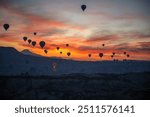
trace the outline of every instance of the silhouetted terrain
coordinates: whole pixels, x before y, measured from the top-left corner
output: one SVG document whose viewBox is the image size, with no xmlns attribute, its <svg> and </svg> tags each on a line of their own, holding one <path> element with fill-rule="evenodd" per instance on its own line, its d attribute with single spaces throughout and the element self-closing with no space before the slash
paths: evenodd
<svg viewBox="0 0 150 117">
<path fill-rule="evenodd" d="M 26 50 L 25 54 L 19 52 L 13 48 L 4 47 L 0 47 L 0 99 L 150 99 L 150 61 L 116 61 L 118 62 L 110 61 L 100 61 L 94 62 L 82 61 L 78 61 L 68 60 L 56 58 L 49 58 L 40 56 L 36 56 L 32 55 L 33 54 Z M 53 65 L 56 65 L 54 70 Z M 24 55 L 29 54 L 31 55 Z"/>
<path fill-rule="evenodd" d="M 0 47 L 0 75 L 9 75 L 7 76 L 13 75 L 17 76 L 16 75 L 20 76 L 25 75 L 35 76 L 44 75 L 48 76 L 49 75 L 59 75 L 63 74 L 82 73 L 86 74 L 105 73 L 116 73 L 120 74 L 120 73 L 139 72 L 149 72 L 150 70 L 150 62 L 148 61 L 115 61 L 117 62 L 111 61 L 98 61 L 94 62 L 84 61 L 80 61 L 68 60 L 56 58 L 40 57 L 29 55 L 25 55 L 19 52 L 13 48 L 4 47 Z M 55 69 L 53 68 L 54 63 L 55 65 Z"/>
<path fill-rule="evenodd" d="M 150 77 L 150 72 L 148 73 L 142 73 L 118 74 L 95 74 L 91 75 L 81 74 L 75 74 L 56 76 L 40 76 L 34 77 L 26 76 L 22 77 L 18 76 L 14 77 L 8 77 L 4 76 L 0 78 L 0 99 L 76 99 L 128 99 L 150 99 L 150 80 L 149 75 Z"/>
</svg>

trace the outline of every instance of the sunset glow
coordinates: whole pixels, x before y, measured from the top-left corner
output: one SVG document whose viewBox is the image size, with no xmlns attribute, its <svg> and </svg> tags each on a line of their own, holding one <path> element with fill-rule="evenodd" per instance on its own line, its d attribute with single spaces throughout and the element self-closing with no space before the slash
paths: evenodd
<svg viewBox="0 0 150 117">
<path fill-rule="evenodd" d="M 117 59 L 121 60 L 125 59 L 136 60 L 150 60 L 150 12 L 149 14 L 150 8 L 149 6 L 150 2 L 147 0 L 106 0 L 85 0 L 84 2 L 81 0 L 28 0 L 24 1 L 14 0 L 2 0 L 0 3 L 0 46 L 13 47 L 20 51 L 27 49 L 34 53 L 49 57 L 58 57 L 66 59 L 93 61 L 106 60 L 112 60 L 111 56 L 114 51 L 116 54 L 113 59 Z M 26 42 L 22 41 L 24 36 L 26 36 L 33 41 L 37 42 L 36 46 L 34 47 Z M 4 31 L 3 24 L 6 23 L 10 24 L 10 27 L 8 31 Z M 46 43 L 45 47 L 42 50 L 39 45 L 39 41 L 45 41 Z M 83 3 L 87 4 L 87 8 L 85 12 L 82 11 L 80 7 Z M 128 58 L 122 53 L 126 52 L 131 56 Z M 104 53 L 104 56 L 101 58 L 99 57 L 99 53 Z M 44 49 L 48 49 L 48 53 L 46 54 L 44 53 Z M 71 52 L 71 56 L 67 57 L 67 52 Z M 88 58 L 88 54 L 91 54 L 92 56 Z M 57 50 L 56 47 L 60 47 L 60 50 Z M 33 35 L 35 31 L 38 35 Z M 69 44 L 68 48 L 65 44 Z M 102 46 L 103 43 L 106 46 Z"/>
</svg>

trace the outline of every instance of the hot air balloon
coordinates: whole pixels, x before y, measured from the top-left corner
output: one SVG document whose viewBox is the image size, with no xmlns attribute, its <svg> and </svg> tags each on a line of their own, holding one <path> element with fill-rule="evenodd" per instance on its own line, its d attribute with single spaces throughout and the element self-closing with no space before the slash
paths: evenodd
<svg viewBox="0 0 150 117">
<path fill-rule="evenodd" d="M 42 49 L 44 47 L 46 43 L 44 41 L 40 41 L 40 43 L 39 44 Z"/>
<path fill-rule="evenodd" d="M 55 71 L 56 71 L 57 63 L 53 62 L 52 65 L 52 70 Z"/>
<path fill-rule="evenodd" d="M 128 59 L 130 56 L 128 53 L 127 55 Z"/>
<path fill-rule="evenodd" d="M 9 29 L 9 24 L 4 24 L 3 26 L 6 31 Z"/>
<path fill-rule="evenodd" d="M 62 52 L 59 53 L 62 54 Z"/>
<path fill-rule="evenodd" d="M 57 50 L 61 49 L 59 48 L 61 47 L 56 47 Z"/>
<path fill-rule="evenodd" d="M 111 54 L 115 55 L 117 53 L 114 52 Z"/>
<path fill-rule="evenodd" d="M 28 41 L 29 45 L 31 42 L 30 38 Z"/>
<path fill-rule="evenodd" d="M 38 33 L 34 32 L 34 36 L 35 35 Z"/>
<path fill-rule="evenodd" d="M 86 8 L 86 5 L 81 5 L 81 8 L 84 12 Z"/>
<path fill-rule="evenodd" d="M 66 44 L 66 47 L 70 46 L 68 45 L 70 44 Z"/>
<path fill-rule="evenodd" d="M 105 45 L 106 44 L 102 44 L 103 48 Z"/>
<path fill-rule="evenodd" d="M 124 52 L 124 56 L 125 55 L 128 53 Z"/>
<path fill-rule="evenodd" d="M 91 54 L 87 55 L 90 57 L 91 57 Z"/>
<path fill-rule="evenodd" d="M 35 46 L 36 44 L 36 42 L 34 41 L 32 41 L 32 46 Z"/>
<path fill-rule="evenodd" d="M 23 40 L 26 41 L 27 39 L 27 37 L 23 37 Z"/>
<path fill-rule="evenodd" d="M 69 52 L 66 54 L 69 56 L 72 54 Z"/>
<path fill-rule="evenodd" d="M 49 51 L 45 49 L 44 51 L 47 55 L 48 52 Z"/>
<path fill-rule="evenodd" d="M 111 59 L 112 58 L 115 56 L 111 55 Z"/>
<path fill-rule="evenodd" d="M 99 55 L 102 59 L 103 56 L 103 53 L 99 53 Z"/>
</svg>

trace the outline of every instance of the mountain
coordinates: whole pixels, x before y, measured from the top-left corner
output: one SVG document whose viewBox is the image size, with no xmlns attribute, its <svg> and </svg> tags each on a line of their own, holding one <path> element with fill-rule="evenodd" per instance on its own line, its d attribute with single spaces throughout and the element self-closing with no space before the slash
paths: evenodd
<svg viewBox="0 0 150 117">
<path fill-rule="evenodd" d="M 28 55 L 40 57 L 42 56 L 34 53 L 33 53 L 27 49 L 25 49 L 22 51 L 20 52 L 23 53 L 24 55 Z"/>
<path fill-rule="evenodd" d="M 94 74 L 92 75 L 99 73 L 115 73 L 119 74 L 122 73 L 141 72 L 150 71 L 150 61 L 120 61 L 116 62 L 112 61 L 98 61 L 94 62 L 82 61 L 77 61 L 61 59 L 44 57 L 43 56 L 39 57 L 31 55 L 24 55 L 23 53 L 19 52 L 15 49 L 10 47 L 0 47 L 0 75 L 33 75 L 37 76 L 42 75 L 52 75 L 71 74 L 81 73 L 88 74 Z"/>
</svg>

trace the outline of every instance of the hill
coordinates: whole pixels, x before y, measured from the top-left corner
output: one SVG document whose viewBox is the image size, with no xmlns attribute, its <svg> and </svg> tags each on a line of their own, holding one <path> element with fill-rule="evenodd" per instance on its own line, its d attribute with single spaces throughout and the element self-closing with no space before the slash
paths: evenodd
<svg viewBox="0 0 150 117">
<path fill-rule="evenodd" d="M 20 52 L 23 53 L 24 55 L 28 55 L 40 57 L 42 56 L 31 52 L 30 50 L 26 49 L 25 49 L 22 51 Z"/>
<path fill-rule="evenodd" d="M 150 62 L 148 61 L 120 61 L 116 62 L 112 61 L 98 61 L 94 62 L 84 61 L 77 61 L 54 58 L 51 58 L 39 56 L 25 55 L 13 48 L 9 47 L 0 47 L 0 75 L 32 75 L 36 76 L 43 75 L 58 75 L 65 74 L 82 73 L 87 74 L 106 73 L 115 73 L 119 74 L 121 73 L 140 72 L 149 72 L 150 70 Z"/>
</svg>

